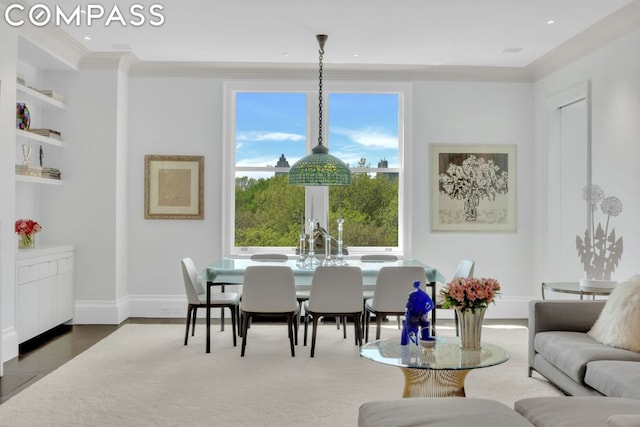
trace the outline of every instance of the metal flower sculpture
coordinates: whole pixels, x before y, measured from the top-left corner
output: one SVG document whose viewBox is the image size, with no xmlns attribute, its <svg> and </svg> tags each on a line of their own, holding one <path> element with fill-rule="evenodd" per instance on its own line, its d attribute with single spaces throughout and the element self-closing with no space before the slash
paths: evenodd
<svg viewBox="0 0 640 427">
<path fill-rule="evenodd" d="M 619 198 L 612 196 L 606 197 L 604 192 L 597 184 L 590 187 L 585 187 L 583 191 L 583 197 L 592 210 L 591 220 L 586 229 L 583 240 L 580 236 L 576 236 L 576 248 L 588 279 L 605 280 L 611 280 L 611 276 L 620 261 L 623 251 L 623 237 L 616 238 L 615 227 L 609 232 L 610 219 L 619 215 L 622 211 L 622 203 Z M 597 210 L 598 206 L 607 218 L 604 229 L 599 221 L 596 227 L 593 213 Z"/>
<path fill-rule="evenodd" d="M 500 169 L 493 161 L 471 154 L 459 165 L 450 163 L 445 173 L 440 174 L 439 180 L 441 193 L 447 195 L 452 199 L 464 200 L 465 221 L 476 221 L 478 213 L 477 209 L 481 199 L 495 200 L 496 194 L 506 194 L 508 190 L 508 172 Z"/>
</svg>

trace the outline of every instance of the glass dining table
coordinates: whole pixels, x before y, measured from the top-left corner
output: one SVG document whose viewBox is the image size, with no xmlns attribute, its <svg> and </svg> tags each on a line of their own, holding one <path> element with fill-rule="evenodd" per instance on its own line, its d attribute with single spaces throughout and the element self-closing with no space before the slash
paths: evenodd
<svg viewBox="0 0 640 427">
<path fill-rule="evenodd" d="M 211 308 L 209 304 L 212 287 L 230 285 L 243 283 L 246 268 L 253 265 L 281 265 L 289 266 L 293 272 L 297 287 L 309 289 L 315 269 L 298 265 L 297 259 L 289 259 L 285 261 L 259 261 L 246 258 L 222 258 L 201 271 L 198 278 L 202 283 L 206 283 L 207 296 L 206 319 L 206 353 L 210 353 Z M 425 270 L 425 283 L 432 289 L 432 298 L 435 302 L 436 282 L 444 283 L 446 279 L 436 268 L 429 266 L 415 259 L 402 259 L 395 261 L 362 261 L 358 259 L 346 259 L 347 265 L 360 267 L 363 277 L 363 284 L 367 287 L 374 286 L 378 272 L 382 267 L 391 266 L 422 266 Z M 435 328 L 435 310 L 432 310 L 432 324 Z"/>
</svg>

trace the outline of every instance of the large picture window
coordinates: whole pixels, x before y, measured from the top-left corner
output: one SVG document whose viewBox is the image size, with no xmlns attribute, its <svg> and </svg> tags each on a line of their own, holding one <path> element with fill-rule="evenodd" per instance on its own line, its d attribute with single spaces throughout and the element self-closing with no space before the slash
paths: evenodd
<svg viewBox="0 0 640 427">
<path fill-rule="evenodd" d="M 325 91 L 324 113 L 325 117 L 324 143 L 333 155 L 347 163 L 354 175 L 350 186 L 322 187 L 289 186 L 287 174 L 290 166 L 308 153 L 317 143 L 317 93 L 315 87 L 276 90 L 272 87 L 243 89 L 240 83 L 237 88 L 228 88 L 226 140 L 230 167 L 225 176 L 233 177 L 233 191 L 229 186 L 228 237 L 228 256 L 269 251 L 293 254 L 298 243 L 303 218 L 313 217 L 332 235 L 337 236 L 337 218 L 344 218 L 344 242 L 350 254 L 378 251 L 402 253 L 401 209 L 402 147 L 403 93 L 399 91 Z"/>
</svg>

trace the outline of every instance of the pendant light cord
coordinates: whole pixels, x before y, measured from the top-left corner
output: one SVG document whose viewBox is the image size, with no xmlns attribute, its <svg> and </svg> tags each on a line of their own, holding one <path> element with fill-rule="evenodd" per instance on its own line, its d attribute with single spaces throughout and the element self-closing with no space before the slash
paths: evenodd
<svg viewBox="0 0 640 427">
<path fill-rule="evenodd" d="M 323 59 L 324 49 L 321 43 L 319 51 L 319 122 L 318 145 L 322 146 L 323 138 L 322 134 L 323 132 Z"/>
</svg>

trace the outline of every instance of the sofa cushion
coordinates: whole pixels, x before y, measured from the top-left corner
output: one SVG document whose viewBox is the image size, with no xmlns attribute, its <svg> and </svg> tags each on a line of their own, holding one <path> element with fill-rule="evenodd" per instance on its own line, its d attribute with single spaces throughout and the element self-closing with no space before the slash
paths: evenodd
<svg viewBox="0 0 640 427">
<path fill-rule="evenodd" d="M 617 285 L 609 296 L 601 313 L 588 334 L 597 341 L 603 344 L 633 351 L 640 352 L 640 310 L 640 275 L 636 275 L 630 279 Z"/>
<path fill-rule="evenodd" d="M 629 361 L 594 361 L 588 363 L 584 380 L 586 384 L 603 394 L 607 396 L 640 399 L 640 363 Z"/>
<path fill-rule="evenodd" d="M 614 415 L 640 415 L 640 401 L 632 399 L 593 396 L 594 397 L 543 397 L 523 399 L 515 402 L 514 407 L 517 412 L 526 418 L 537 427 L 568 427 L 601 426 L 606 427 L 608 418 Z"/>
<path fill-rule="evenodd" d="M 636 427 L 640 426 L 640 415 L 613 415 L 606 420 L 608 427 Z"/>
<path fill-rule="evenodd" d="M 599 343 L 585 333 L 566 331 L 547 331 L 536 334 L 534 341 L 534 348 L 542 357 L 562 371 L 568 376 L 578 383 L 584 383 L 584 377 L 587 363 L 597 360 L 621 360 L 640 361 L 640 353 L 607 346 Z"/>
<path fill-rule="evenodd" d="M 483 425 L 495 427 L 533 427 L 527 420 L 505 405 L 494 400 L 475 398 L 447 397 L 443 398 L 410 398 L 368 402 L 361 405 L 359 410 L 358 427 L 418 427 L 422 426 L 437 427 L 468 427 L 472 425 Z"/>
</svg>

